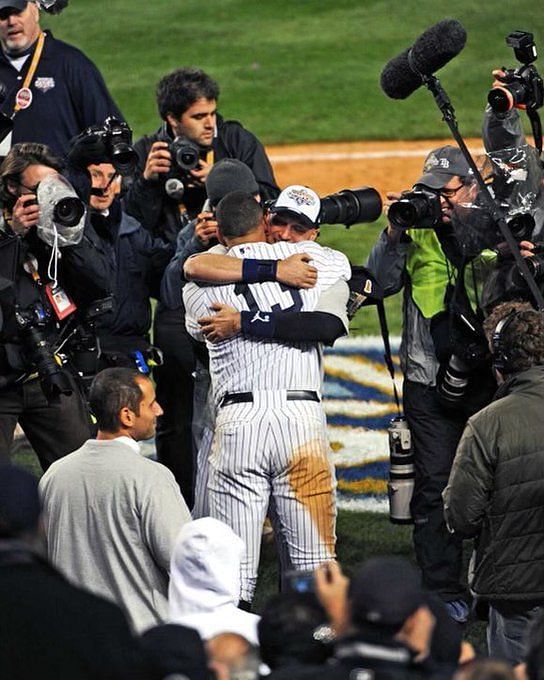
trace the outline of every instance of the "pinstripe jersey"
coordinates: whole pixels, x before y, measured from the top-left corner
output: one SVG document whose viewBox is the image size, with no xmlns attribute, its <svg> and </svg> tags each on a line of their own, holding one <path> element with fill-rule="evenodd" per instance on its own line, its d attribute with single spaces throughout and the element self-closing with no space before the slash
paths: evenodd
<svg viewBox="0 0 544 680">
<path fill-rule="evenodd" d="M 312 311 L 316 308 L 320 295 L 338 281 L 348 281 L 351 276 L 350 264 L 344 254 L 310 241 L 295 243 L 282 242 L 274 244 L 252 243 L 236 245 L 227 252 L 232 257 L 263 259 L 283 259 L 295 253 L 306 253 L 312 257 L 311 264 L 319 271 L 316 285 L 310 289 L 295 289 L 276 282 L 249 284 L 240 283 L 215 286 L 200 286 L 194 283 L 186 284 L 183 294 L 186 311 L 186 324 L 188 332 L 198 340 L 204 340 L 197 322 L 198 318 L 212 314 L 211 303 L 218 302 L 231 306 L 240 311 L 254 311 L 257 318 L 264 319 L 267 312 L 289 311 L 293 312 Z M 254 337 L 246 337 L 239 334 L 231 338 L 215 344 L 207 342 L 210 358 L 210 370 L 216 404 L 228 392 L 242 392 L 260 390 L 304 389 L 320 391 L 321 381 L 321 351 L 317 342 L 285 342 Z"/>
</svg>

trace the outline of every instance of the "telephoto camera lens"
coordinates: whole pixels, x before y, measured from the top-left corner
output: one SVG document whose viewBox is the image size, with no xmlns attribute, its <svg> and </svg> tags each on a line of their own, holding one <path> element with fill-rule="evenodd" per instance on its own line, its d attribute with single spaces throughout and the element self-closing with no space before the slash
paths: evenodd
<svg viewBox="0 0 544 680">
<path fill-rule="evenodd" d="M 321 199 L 321 209 L 319 220 L 320 224 L 342 224 L 348 227 L 354 224 L 374 222 L 380 217 L 382 209 L 382 203 L 380 195 L 374 188 L 367 187 L 352 190 L 346 189 Z"/>
<path fill-rule="evenodd" d="M 395 524 L 409 524 L 413 522 L 410 507 L 414 486 L 414 457 L 411 442 L 411 435 L 406 418 L 400 415 L 392 419 L 388 430 L 390 457 L 390 471 L 388 485 L 389 511 L 390 521 Z"/>
<path fill-rule="evenodd" d="M 85 208 L 83 202 L 79 199 L 75 197 L 67 197 L 58 201 L 54 207 L 53 214 L 53 219 L 55 223 L 65 227 L 73 227 L 78 225 L 85 212 Z"/>
<path fill-rule="evenodd" d="M 441 380 L 437 382 L 437 392 L 440 398 L 450 406 L 454 407 L 460 404 L 465 394 L 468 383 L 470 370 L 466 363 L 456 355 L 452 355 L 449 361 Z"/>
<path fill-rule="evenodd" d="M 112 145 L 111 156 L 112 164 L 118 173 L 124 176 L 132 174 L 137 164 L 138 157 L 132 146 L 122 141 Z"/>
</svg>

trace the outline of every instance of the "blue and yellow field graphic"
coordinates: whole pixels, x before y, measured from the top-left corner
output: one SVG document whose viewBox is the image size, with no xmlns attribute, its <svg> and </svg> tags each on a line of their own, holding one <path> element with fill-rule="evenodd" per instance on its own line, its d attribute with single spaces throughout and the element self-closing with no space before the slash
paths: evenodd
<svg viewBox="0 0 544 680">
<path fill-rule="evenodd" d="M 338 506 L 346 509 L 385 512 L 387 507 L 388 446 L 387 429 L 390 420 L 396 413 L 392 381 L 383 359 L 383 340 L 379 337 L 360 337 L 338 341 L 333 348 L 326 350 L 324 358 L 325 377 L 324 390 L 324 404 L 338 482 Z M 398 369 L 398 338 L 391 338 L 395 364 Z M 397 388 L 401 394 L 401 376 L 399 367 L 396 377 Z"/>
</svg>

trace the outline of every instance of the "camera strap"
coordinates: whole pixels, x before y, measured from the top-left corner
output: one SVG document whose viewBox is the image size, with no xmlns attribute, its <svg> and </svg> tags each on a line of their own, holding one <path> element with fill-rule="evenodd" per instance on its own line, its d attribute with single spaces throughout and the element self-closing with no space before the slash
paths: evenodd
<svg viewBox="0 0 544 680">
<path fill-rule="evenodd" d="M 395 381 L 395 370 L 392 355 L 389 337 L 389 333 L 386 316 L 385 308 L 383 300 L 377 300 L 376 304 L 380 326 L 381 333 L 384 345 L 384 360 L 392 380 L 394 397 L 397 409 L 398 415 L 401 415 L 400 401 Z"/>
<path fill-rule="evenodd" d="M 30 66 L 27 72 L 22 86 L 16 94 L 13 115 L 17 114 L 19 110 L 28 108 L 31 105 L 33 96 L 30 88 L 35 74 L 41 58 L 45 41 L 45 33 L 41 31 L 37 41 L 36 47 L 33 54 Z"/>
<path fill-rule="evenodd" d="M 526 108 L 527 115 L 531 123 L 532 130 L 535 146 L 538 151 L 539 157 L 542 152 L 543 141 L 542 136 L 542 127 L 540 117 L 536 109 L 532 108 Z"/>
</svg>

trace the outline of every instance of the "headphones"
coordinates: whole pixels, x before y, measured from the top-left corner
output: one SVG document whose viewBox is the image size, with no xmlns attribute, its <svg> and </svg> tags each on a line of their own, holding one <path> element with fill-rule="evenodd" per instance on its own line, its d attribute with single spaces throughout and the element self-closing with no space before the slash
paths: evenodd
<svg viewBox="0 0 544 680">
<path fill-rule="evenodd" d="M 524 313 L 531 310 L 514 311 L 513 309 L 508 315 L 499 321 L 493 333 L 491 343 L 493 367 L 503 375 L 506 375 L 515 371 L 512 364 L 517 355 L 519 355 L 520 348 L 506 348 L 504 342 L 504 335 L 515 319 L 520 317 Z"/>
</svg>

